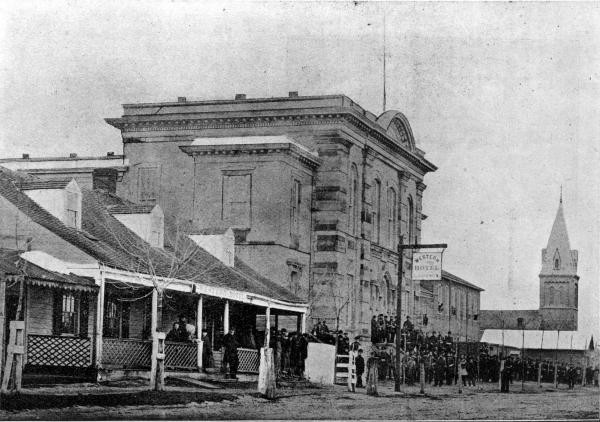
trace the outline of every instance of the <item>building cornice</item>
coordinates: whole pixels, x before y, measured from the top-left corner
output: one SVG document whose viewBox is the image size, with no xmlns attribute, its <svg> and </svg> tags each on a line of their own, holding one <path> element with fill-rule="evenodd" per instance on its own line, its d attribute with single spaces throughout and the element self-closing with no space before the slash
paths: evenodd
<svg viewBox="0 0 600 422">
<path fill-rule="evenodd" d="M 318 167 L 322 161 L 317 157 L 305 151 L 293 144 L 289 143 L 277 143 L 275 144 L 245 144 L 223 145 L 191 145 L 179 147 L 182 151 L 192 156 L 208 156 L 256 154 L 286 154 L 296 159 L 306 166 L 313 169 Z"/>
<path fill-rule="evenodd" d="M 267 127 L 305 126 L 343 124 L 349 124 L 373 139 L 392 152 L 398 154 L 409 161 L 423 172 L 429 172 L 437 170 L 436 166 L 424 158 L 404 148 L 391 138 L 381 129 L 377 128 L 363 116 L 358 116 L 356 112 L 352 111 L 324 113 L 293 113 L 270 115 L 253 115 L 222 117 L 186 118 L 161 115 L 154 117 L 146 115 L 138 116 L 128 116 L 121 118 L 110 118 L 104 119 L 107 123 L 120 130 L 124 134 L 133 132 L 191 130 L 224 129 Z M 123 135 L 123 142 L 128 143 L 127 137 Z"/>
</svg>

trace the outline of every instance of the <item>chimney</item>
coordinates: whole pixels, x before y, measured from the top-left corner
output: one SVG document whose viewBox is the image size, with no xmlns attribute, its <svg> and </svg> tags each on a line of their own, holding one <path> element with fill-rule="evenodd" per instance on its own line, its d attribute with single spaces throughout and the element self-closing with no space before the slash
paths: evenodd
<svg viewBox="0 0 600 422">
<path fill-rule="evenodd" d="M 75 153 L 70 153 L 69 156 L 71 158 L 77 158 L 77 154 Z"/>
<path fill-rule="evenodd" d="M 185 103 L 187 101 L 186 97 L 178 97 L 177 100 L 178 103 Z"/>
<path fill-rule="evenodd" d="M 235 100 L 245 100 L 246 98 L 246 94 L 235 94 Z"/>
<path fill-rule="evenodd" d="M 289 97 L 298 97 L 298 91 L 290 91 L 288 94 Z"/>
<path fill-rule="evenodd" d="M 22 156 L 23 159 L 29 159 L 30 157 L 31 156 L 27 153 L 23 153 Z"/>
<path fill-rule="evenodd" d="M 92 173 L 92 177 L 93 189 L 102 189 L 114 194 L 116 193 L 116 188 L 118 173 L 117 169 L 111 168 L 95 168 Z"/>
</svg>

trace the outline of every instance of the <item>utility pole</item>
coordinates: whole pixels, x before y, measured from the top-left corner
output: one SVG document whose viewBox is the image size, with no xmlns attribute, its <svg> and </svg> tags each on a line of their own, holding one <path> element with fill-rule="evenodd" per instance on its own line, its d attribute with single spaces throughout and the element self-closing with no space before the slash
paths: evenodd
<svg viewBox="0 0 600 422">
<path fill-rule="evenodd" d="M 400 235 L 398 247 L 399 262 L 398 265 L 398 287 L 396 315 L 398 319 L 398 323 L 396 327 L 396 372 L 398 375 L 395 380 L 395 391 L 400 393 L 401 389 L 400 373 L 401 367 L 401 359 L 400 352 L 401 340 L 402 310 L 402 295 L 403 273 L 403 266 L 404 250 L 427 249 L 443 249 L 447 248 L 447 244 L 417 244 L 416 240 L 414 244 L 410 244 L 404 245 L 404 236 Z"/>
</svg>

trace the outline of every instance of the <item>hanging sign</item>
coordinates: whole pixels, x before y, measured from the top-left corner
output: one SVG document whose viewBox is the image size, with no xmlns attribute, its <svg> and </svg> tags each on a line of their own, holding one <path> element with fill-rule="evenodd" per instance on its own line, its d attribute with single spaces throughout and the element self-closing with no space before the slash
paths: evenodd
<svg viewBox="0 0 600 422">
<path fill-rule="evenodd" d="M 442 252 L 424 252 L 417 251 L 413 252 L 412 265 L 412 280 L 441 280 L 442 262 Z"/>
</svg>

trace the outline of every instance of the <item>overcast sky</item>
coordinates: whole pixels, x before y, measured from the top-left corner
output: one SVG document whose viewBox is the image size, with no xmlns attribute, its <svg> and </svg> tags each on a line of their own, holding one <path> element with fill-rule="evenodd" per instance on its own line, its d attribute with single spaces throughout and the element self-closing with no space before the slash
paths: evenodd
<svg viewBox="0 0 600 422">
<path fill-rule="evenodd" d="M 299 91 L 301 95 L 344 94 L 378 115 L 382 110 L 383 20 L 386 15 L 388 109 L 398 109 L 408 117 L 418 144 L 440 170 L 426 176 L 424 241 L 449 243 L 444 259 L 446 269 L 486 289 L 482 297 L 483 308 L 538 308 L 541 249 L 546 245 L 563 185 L 565 214 L 572 248 L 579 250 L 580 300 L 579 326 L 599 338 L 600 210 L 600 3 L 283 3 L 121 2 L 4 2 L 0 4 L 0 157 L 12 157 L 28 151 L 32 156 L 120 152 L 120 133 L 102 120 L 106 117 L 119 117 L 122 103 L 175 100 L 178 95 L 194 99 L 232 98 L 236 92 L 253 97 L 285 96 L 288 91 Z"/>
</svg>

